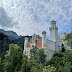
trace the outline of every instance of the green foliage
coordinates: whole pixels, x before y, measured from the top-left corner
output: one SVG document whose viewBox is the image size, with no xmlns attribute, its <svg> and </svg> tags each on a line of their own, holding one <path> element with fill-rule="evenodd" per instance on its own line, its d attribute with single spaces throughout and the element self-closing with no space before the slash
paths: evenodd
<svg viewBox="0 0 72 72">
<path fill-rule="evenodd" d="M 42 49 L 40 49 L 36 47 L 34 47 L 34 48 L 30 50 L 31 58 L 31 59 L 36 60 L 39 64 L 40 62 L 44 64 L 46 61 L 46 55 L 44 54 L 44 50 Z"/>
<path fill-rule="evenodd" d="M 12 43 L 13 43 L 13 41 L 9 39 L 8 38 L 7 36 L 2 33 L 0 33 L 0 54 L 3 52 L 7 51 L 9 48 L 9 44 Z"/>
<path fill-rule="evenodd" d="M 7 72 L 15 72 L 13 71 L 17 72 L 16 71 L 18 72 L 20 69 L 22 62 L 22 50 L 18 45 L 14 44 L 10 44 L 9 47 L 9 52 L 8 50 L 6 56 L 5 54 L 4 65 L 4 71 Z"/>
<path fill-rule="evenodd" d="M 38 53 L 36 52 L 38 49 L 39 48 L 35 47 L 34 48 L 30 50 L 31 58 L 32 59 L 37 59 L 36 54 Z"/>
<path fill-rule="evenodd" d="M 37 63 L 36 60 L 33 60 L 29 59 L 27 63 L 27 72 L 55 72 L 56 68 L 52 66 L 52 68 L 49 64 L 49 66 L 43 66 L 43 64 L 41 63 Z"/>
<path fill-rule="evenodd" d="M 52 56 L 54 57 L 49 61 L 47 65 L 49 65 L 54 66 L 58 71 L 59 67 L 63 67 L 64 66 L 63 61 L 63 53 L 62 53 L 58 52 L 60 53 L 56 53 Z"/>
<path fill-rule="evenodd" d="M 67 45 L 70 46 L 71 50 L 72 48 L 72 33 L 68 34 L 67 34 L 65 38 L 65 41 L 67 41 Z"/>
<path fill-rule="evenodd" d="M 63 62 L 63 66 L 60 66 L 58 70 L 58 71 L 63 72 L 72 72 L 72 50 L 68 50 L 63 54 L 64 56 L 62 62 Z"/>
<path fill-rule="evenodd" d="M 54 72 L 72 72 L 72 50 L 69 50 L 65 51 L 65 48 L 63 44 L 62 45 L 62 52 L 55 53 L 52 58 L 47 64 L 48 65 L 54 66 L 56 69 L 56 71 Z M 66 40 L 68 45 L 71 49 L 72 47 L 72 33 L 68 34 L 67 35 L 65 38 L 65 42 Z"/>
<path fill-rule="evenodd" d="M 21 67 L 20 72 L 27 72 L 27 59 L 25 60 L 23 60 Z"/>
<path fill-rule="evenodd" d="M 50 65 L 48 66 L 46 66 L 44 67 L 42 72 L 55 72 L 56 70 L 56 68 L 55 67 L 51 67 Z"/>
<path fill-rule="evenodd" d="M 57 54 L 56 52 L 53 56 L 53 57 L 58 56 L 56 57 L 61 57 L 62 58 L 64 56 L 63 53 L 59 52 Z"/>
<path fill-rule="evenodd" d="M 36 60 L 29 59 L 28 64 L 28 68 L 31 69 L 31 67 L 32 67 L 37 63 Z"/>
<path fill-rule="evenodd" d="M 0 57 L 0 72 L 4 72 L 3 71 L 2 59 Z"/>
<path fill-rule="evenodd" d="M 7 53 L 3 52 L 0 54 L 0 57 L 3 63 L 4 57 L 4 55 Z"/>
<path fill-rule="evenodd" d="M 9 44 L 13 42 L 12 40 L 8 39 L 8 37 L 2 33 L 0 33 L 0 55 L 1 61 L 0 68 L 0 72 L 3 72 L 3 64 L 4 56 L 6 53 L 6 52 L 9 48 Z"/>
<path fill-rule="evenodd" d="M 41 63 L 37 63 L 36 60 L 33 60 L 29 59 L 28 63 L 27 67 L 28 65 L 28 69 L 29 71 L 27 72 L 42 72 L 43 64 Z"/>
<path fill-rule="evenodd" d="M 33 66 L 32 65 L 31 72 L 42 72 L 43 67 L 44 66 L 40 63 L 41 64 L 37 63 Z"/>
<path fill-rule="evenodd" d="M 30 50 L 30 55 L 31 55 L 30 59 L 26 58 L 28 57 L 22 53 L 22 49 L 16 44 L 9 44 L 13 41 L 11 41 L 6 37 L 8 36 L 6 36 L 1 33 L 0 38 L 0 72 L 68 72 L 72 72 L 72 50 L 69 50 L 61 52 L 55 53 L 50 61 L 47 61 L 49 62 L 45 65 L 47 66 L 44 66 L 46 62 L 46 54 L 45 56 L 44 51 L 43 49 L 38 49 L 40 48 L 34 47 L 34 48 Z M 68 43 L 68 47 L 69 45 L 72 49 L 72 33 L 71 33 L 67 35 L 65 39 Z M 62 45 L 62 48 L 64 48 L 64 45 Z M 9 51 L 6 50 L 10 49 L 9 50 Z M 7 53 L 4 52 L 7 51 Z M 4 68 L 4 71 L 3 70 Z"/>
<path fill-rule="evenodd" d="M 5 52 L 2 52 L 0 55 L 0 72 L 3 72 L 3 63 Z"/>
<path fill-rule="evenodd" d="M 54 54 L 52 59 L 46 64 L 49 65 L 50 65 L 56 68 L 56 71 L 54 72 L 72 72 L 72 50 L 68 50 L 64 52 L 62 52 L 64 53 L 60 52 Z"/>
<path fill-rule="evenodd" d="M 44 64 L 46 61 L 46 55 L 44 54 L 44 50 L 42 49 L 38 49 L 37 52 L 37 56 L 38 60 L 37 60 L 40 64 L 40 62 Z"/>
<path fill-rule="evenodd" d="M 27 56 L 23 54 L 22 64 L 21 67 L 20 72 L 27 72 L 27 67 L 28 61 Z"/>
<path fill-rule="evenodd" d="M 70 62 L 72 66 L 72 50 L 67 50 L 64 54 L 64 64 L 66 62 Z"/>
<path fill-rule="evenodd" d="M 24 58 L 22 62 L 22 64 L 20 72 L 42 72 L 43 66 L 43 64 L 39 63 L 38 63 L 34 60 L 29 59 L 25 58 Z"/>
</svg>

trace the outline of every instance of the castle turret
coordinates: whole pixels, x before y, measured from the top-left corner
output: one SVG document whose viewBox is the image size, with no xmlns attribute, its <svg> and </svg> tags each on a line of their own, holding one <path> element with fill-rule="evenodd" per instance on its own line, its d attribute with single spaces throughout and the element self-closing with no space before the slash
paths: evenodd
<svg viewBox="0 0 72 72">
<path fill-rule="evenodd" d="M 28 38 L 26 36 L 24 44 L 24 48 L 27 48 Z"/>
<path fill-rule="evenodd" d="M 56 25 L 56 21 L 52 20 L 54 21 L 51 21 L 51 27 L 49 28 L 50 32 L 50 40 L 54 42 L 57 42 L 58 40 L 58 27 Z"/>
<path fill-rule="evenodd" d="M 42 33 L 42 48 L 46 48 L 46 32 L 44 30 Z"/>
<path fill-rule="evenodd" d="M 51 27 L 49 28 L 50 32 L 50 40 L 54 42 L 55 42 L 55 51 L 58 51 L 56 52 L 60 51 L 58 38 L 58 27 L 56 25 L 56 21 L 52 20 L 54 21 L 51 21 Z"/>
</svg>

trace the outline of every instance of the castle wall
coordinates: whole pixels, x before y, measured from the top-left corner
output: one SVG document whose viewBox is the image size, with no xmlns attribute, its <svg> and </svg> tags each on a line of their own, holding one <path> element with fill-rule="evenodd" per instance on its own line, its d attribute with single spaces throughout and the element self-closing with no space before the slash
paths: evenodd
<svg viewBox="0 0 72 72">
<path fill-rule="evenodd" d="M 55 50 L 56 47 L 55 42 L 48 40 L 46 40 L 47 45 L 47 49 L 52 50 L 56 51 Z"/>
<path fill-rule="evenodd" d="M 30 58 L 30 50 L 33 48 L 29 47 L 27 48 L 25 48 L 23 53 L 29 58 Z"/>
<path fill-rule="evenodd" d="M 46 44 L 48 44 L 46 46 L 48 47 L 42 48 L 37 47 L 40 49 L 43 49 L 44 50 L 46 55 L 47 55 L 46 60 L 49 61 L 52 57 L 54 53 L 56 50 L 57 47 L 58 49 L 58 45 L 55 44 L 57 43 L 49 40 L 46 40 Z M 30 51 L 32 48 L 33 47 L 28 47 L 26 48 L 25 49 L 24 53 L 25 55 L 25 52 L 29 59 L 30 57 Z"/>
<path fill-rule="evenodd" d="M 42 48 L 46 48 L 46 32 L 44 30 L 42 33 Z"/>
<path fill-rule="evenodd" d="M 46 48 L 40 48 L 38 49 L 43 49 L 46 55 L 46 61 L 49 61 L 52 57 L 55 51 L 54 50 L 50 50 Z M 28 47 L 30 48 L 25 48 L 25 51 L 23 52 L 29 59 L 30 57 L 30 50 L 33 48 Z"/>
<path fill-rule="evenodd" d="M 50 59 L 52 58 L 55 51 L 47 49 L 48 48 L 43 48 L 44 51 L 46 55 L 46 61 L 52 60 Z"/>
<path fill-rule="evenodd" d="M 42 48 L 42 40 L 37 40 L 36 43 L 36 47 L 41 48 Z"/>
<path fill-rule="evenodd" d="M 46 55 L 47 55 L 46 59 L 47 61 L 51 59 L 55 51 L 58 51 L 56 52 L 60 51 L 60 45 L 58 39 L 58 27 L 56 25 L 56 21 L 51 21 L 51 27 L 49 28 L 50 32 L 50 40 L 46 40 L 46 32 L 44 30 L 42 33 L 42 38 L 39 36 L 34 34 L 30 42 L 27 43 L 27 39 L 24 41 L 26 42 L 25 45 L 24 53 L 28 56 L 29 59 L 30 56 L 30 50 L 34 47 L 32 46 L 37 46 L 39 48 L 44 50 Z M 26 46 L 27 44 L 27 48 Z"/>
<path fill-rule="evenodd" d="M 28 42 L 27 45 L 27 47 L 31 47 L 31 43 Z"/>
</svg>

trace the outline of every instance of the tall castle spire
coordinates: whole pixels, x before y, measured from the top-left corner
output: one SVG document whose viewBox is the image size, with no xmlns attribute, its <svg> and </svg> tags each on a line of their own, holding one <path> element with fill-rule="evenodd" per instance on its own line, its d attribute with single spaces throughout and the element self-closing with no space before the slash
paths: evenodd
<svg viewBox="0 0 72 72">
<path fill-rule="evenodd" d="M 52 20 L 54 21 L 49 22 L 51 23 L 51 27 L 49 28 L 50 32 L 50 40 L 54 42 L 57 42 L 58 38 L 58 27 L 56 25 L 56 21 Z"/>
<path fill-rule="evenodd" d="M 60 50 L 58 44 L 59 44 L 58 39 L 58 27 L 56 25 L 56 21 L 52 20 L 54 21 L 51 21 L 51 27 L 49 27 L 50 33 L 50 40 L 54 42 L 55 42 L 55 51 L 59 51 Z"/>
</svg>

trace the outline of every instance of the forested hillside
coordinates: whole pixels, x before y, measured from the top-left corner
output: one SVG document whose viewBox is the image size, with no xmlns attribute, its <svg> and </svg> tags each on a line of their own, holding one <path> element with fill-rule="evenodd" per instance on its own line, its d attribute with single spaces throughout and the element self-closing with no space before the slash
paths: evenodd
<svg viewBox="0 0 72 72">
<path fill-rule="evenodd" d="M 18 38 L 18 36 L 16 32 L 9 30 L 10 31 L 6 31 L 2 29 L 0 29 L 0 32 L 7 36 L 8 36 L 9 39 L 13 40 L 17 38 Z"/>
<path fill-rule="evenodd" d="M 2 52 L 6 52 L 9 48 L 9 44 L 14 42 L 13 41 L 13 40 L 8 39 L 8 37 L 2 33 L 0 33 L 0 55 Z"/>
<path fill-rule="evenodd" d="M 30 41 L 30 38 L 32 38 L 32 36 L 18 36 L 16 32 L 12 31 L 9 30 L 9 31 L 5 31 L 6 30 L 0 29 L 0 33 L 3 33 L 7 37 L 8 40 L 10 40 L 10 41 L 14 41 L 15 44 L 19 45 L 23 49 L 24 48 L 24 40 L 25 40 L 25 37 L 29 38 L 29 41 Z M 1 36 L 1 35 L 0 35 Z M 2 37 L 1 38 L 2 38 Z M 2 42 L 1 43 L 2 43 Z"/>
</svg>

